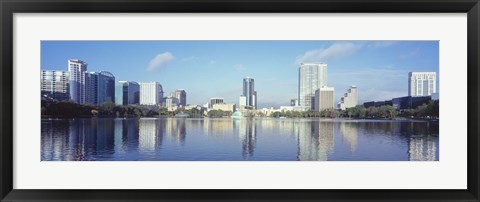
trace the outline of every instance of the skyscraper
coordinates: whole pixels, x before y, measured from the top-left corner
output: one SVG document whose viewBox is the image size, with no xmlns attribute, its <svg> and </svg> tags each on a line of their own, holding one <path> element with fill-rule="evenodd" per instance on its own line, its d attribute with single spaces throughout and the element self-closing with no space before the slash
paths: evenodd
<svg viewBox="0 0 480 202">
<path fill-rule="evenodd" d="M 408 90 L 409 96 L 430 96 L 433 94 L 431 93 L 436 93 L 436 72 L 409 72 L 408 77 Z"/>
<path fill-rule="evenodd" d="M 85 89 L 86 101 L 85 103 L 96 105 L 100 105 L 104 103 L 115 103 L 115 78 L 113 74 L 109 72 L 105 71 L 99 72 L 93 72 L 85 73 L 85 80 L 86 80 L 84 88 Z"/>
<path fill-rule="evenodd" d="M 177 104 L 180 106 L 186 106 L 186 100 L 187 98 L 186 91 L 182 89 L 179 89 L 177 90 L 173 92 L 172 92 L 170 96 L 176 98 L 178 102 Z"/>
<path fill-rule="evenodd" d="M 316 90 L 315 93 L 315 105 L 314 110 L 317 111 L 329 110 L 333 110 L 334 106 L 334 88 L 332 87 L 325 87 L 325 86 L 321 88 Z"/>
<path fill-rule="evenodd" d="M 68 61 L 69 83 L 69 87 L 70 99 L 77 103 L 81 104 L 85 104 L 87 102 L 86 97 L 86 92 L 85 88 L 86 84 L 86 73 L 88 64 L 83 61 L 76 59 L 70 59 Z"/>
<path fill-rule="evenodd" d="M 96 96 L 96 103 L 97 105 L 105 103 L 114 103 L 115 101 L 115 78 L 113 74 L 109 72 L 105 71 L 102 71 L 94 73 L 97 75 L 97 88 L 95 98 Z"/>
<path fill-rule="evenodd" d="M 163 97 L 163 89 L 160 83 L 156 82 L 144 82 L 140 83 L 140 104 L 143 105 L 159 105 L 162 103 Z"/>
<path fill-rule="evenodd" d="M 65 71 L 46 70 L 42 70 L 41 73 L 41 92 L 42 96 L 48 97 L 52 98 L 56 100 L 66 100 L 70 99 L 69 86 L 69 73 Z"/>
<path fill-rule="evenodd" d="M 303 106 L 311 109 L 315 109 L 315 91 L 320 88 L 327 85 L 327 64 L 323 63 L 301 63 L 299 69 L 299 93 L 298 98 L 300 106 Z"/>
<path fill-rule="evenodd" d="M 243 79 L 243 92 L 242 96 L 244 96 L 246 100 L 245 107 L 249 108 L 256 109 L 257 105 L 257 94 L 254 87 L 254 79 L 249 77 L 247 77 Z M 238 103 L 241 105 L 244 103 Z M 239 99 L 242 100 L 242 98 Z"/>
<path fill-rule="evenodd" d="M 125 81 L 119 81 L 116 83 L 115 90 L 115 104 L 120 105 L 139 104 L 139 100 L 140 88 L 139 84 L 137 82 Z"/>
<path fill-rule="evenodd" d="M 358 94 L 357 87 L 355 86 L 351 86 L 340 100 L 340 101 L 338 104 L 338 108 L 342 110 L 344 110 L 348 108 L 355 107 L 357 104 L 358 106 Z"/>
</svg>

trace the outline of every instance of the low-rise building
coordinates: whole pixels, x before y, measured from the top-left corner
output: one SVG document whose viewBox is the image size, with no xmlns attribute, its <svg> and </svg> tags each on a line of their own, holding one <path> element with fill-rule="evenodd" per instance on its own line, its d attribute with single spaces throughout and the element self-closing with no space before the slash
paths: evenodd
<svg viewBox="0 0 480 202">
<path fill-rule="evenodd" d="M 217 104 L 213 104 L 212 109 L 215 110 L 229 111 L 234 112 L 236 111 L 236 106 L 235 104 L 219 103 Z"/>
</svg>

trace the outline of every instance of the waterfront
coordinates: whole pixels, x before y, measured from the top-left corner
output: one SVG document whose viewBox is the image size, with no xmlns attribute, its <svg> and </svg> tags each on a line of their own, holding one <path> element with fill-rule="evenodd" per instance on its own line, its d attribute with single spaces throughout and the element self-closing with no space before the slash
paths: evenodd
<svg viewBox="0 0 480 202">
<path fill-rule="evenodd" d="M 437 122 L 406 120 L 371 120 L 260 118 L 251 119 L 211 118 L 126 118 L 91 118 L 87 119 L 42 119 L 41 128 L 41 161 L 48 161 L 196 161 L 241 161 L 245 160 L 258 161 L 410 161 L 437 161 L 439 157 L 439 127 Z"/>
</svg>

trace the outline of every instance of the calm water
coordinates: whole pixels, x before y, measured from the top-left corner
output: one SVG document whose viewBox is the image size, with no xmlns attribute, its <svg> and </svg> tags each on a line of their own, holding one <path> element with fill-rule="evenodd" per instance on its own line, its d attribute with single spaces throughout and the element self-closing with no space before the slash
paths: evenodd
<svg viewBox="0 0 480 202">
<path fill-rule="evenodd" d="M 247 119 L 191 119 L 157 118 L 126 119 L 120 118 L 95 118 L 91 119 L 75 119 L 51 120 L 43 119 L 41 125 L 41 160 L 46 161 L 165 161 L 215 160 L 226 161 L 230 160 L 279 161 L 362 161 L 366 160 L 383 161 L 406 161 L 411 160 L 434 161 L 439 159 L 438 123 L 418 121 L 390 121 L 330 119 L 271 119 L 267 118 Z"/>
</svg>

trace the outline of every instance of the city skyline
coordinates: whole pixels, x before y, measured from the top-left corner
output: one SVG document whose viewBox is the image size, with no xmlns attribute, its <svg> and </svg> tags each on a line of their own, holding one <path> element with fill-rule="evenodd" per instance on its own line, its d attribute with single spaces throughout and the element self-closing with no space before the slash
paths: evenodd
<svg viewBox="0 0 480 202">
<path fill-rule="evenodd" d="M 242 92 L 242 79 L 250 76 L 256 80 L 255 90 L 261 92 L 258 96 L 258 108 L 288 106 L 291 99 L 298 96 L 298 70 L 300 62 L 323 62 L 328 64 L 328 86 L 333 87 L 339 92 L 344 92 L 352 85 L 357 85 L 360 91 L 358 102 L 362 103 L 367 101 L 384 100 L 408 95 L 408 72 L 436 72 L 438 77 L 438 41 L 417 41 L 411 42 L 397 41 L 277 41 L 118 41 L 42 41 L 41 70 L 66 70 L 66 60 L 76 58 L 88 63 L 88 71 L 108 71 L 115 75 L 117 81 L 134 81 L 138 82 L 155 81 L 160 83 L 166 92 L 172 92 L 178 89 L 184 89 L 188 94 L 188 104 L 203 104 L 213 97 L 224 97 L 226 103 L 238 103 L 238 97 Z M 338 103 L 343 93 L 335 93 L 334 103 Z"/>
</svg>

